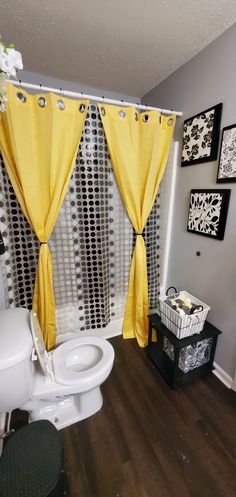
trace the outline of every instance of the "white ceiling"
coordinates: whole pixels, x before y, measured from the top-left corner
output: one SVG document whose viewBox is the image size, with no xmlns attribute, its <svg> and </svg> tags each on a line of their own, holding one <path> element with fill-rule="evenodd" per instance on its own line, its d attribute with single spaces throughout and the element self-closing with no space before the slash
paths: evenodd
<svg viewBox="0 0 236 497">
<path fill-rule="evenodd" d="M 200 51 L 229 27 L 236 22 L 236 0 L 0 0 L 1 9 L 0 32 L 4 40 L 9 43 L 13 41 L 23 55 L 24 69 L 103 89 L 140 97 Z"/>
</svg>

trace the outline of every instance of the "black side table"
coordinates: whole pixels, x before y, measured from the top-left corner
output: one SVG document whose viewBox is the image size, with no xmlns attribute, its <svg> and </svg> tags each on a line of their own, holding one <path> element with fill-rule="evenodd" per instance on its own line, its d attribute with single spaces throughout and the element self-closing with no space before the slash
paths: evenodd
<svg viewBox="0 0 236 497">
<path fill-rule="evenodd" d="M 180 386 L 193 379 L 204 376 L 212 372 L 215 352 L 218 335 L 222 332 L 206 321 L 205 326 L 200 334 L 195 334 L 186 338 L 179 339 L 162 324 L 160 317 L 156 314 L 149 315 L 149 332 L 147 352 L 148 356 L 164 377 L 169 385 L 173 388 Z M 156 341 L 152 338 L 156 335 Z"/>
</svg>

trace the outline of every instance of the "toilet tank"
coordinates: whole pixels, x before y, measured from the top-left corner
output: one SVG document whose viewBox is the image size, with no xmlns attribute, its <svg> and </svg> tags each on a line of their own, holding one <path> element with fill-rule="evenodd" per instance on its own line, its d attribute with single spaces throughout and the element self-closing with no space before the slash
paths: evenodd
<svg viewBox="0 0 236 497">
<path fill-rule="evenodd" d="M 29 399 L 33 391 L 33 365 L 31 360 L 31 356 L 33 344 L 30 330 L 29 311 L 23 308 L 9 308 L 11 309 L 0 310 L 0 412 L 8 412 L 19 407 Z"/>
</svg>

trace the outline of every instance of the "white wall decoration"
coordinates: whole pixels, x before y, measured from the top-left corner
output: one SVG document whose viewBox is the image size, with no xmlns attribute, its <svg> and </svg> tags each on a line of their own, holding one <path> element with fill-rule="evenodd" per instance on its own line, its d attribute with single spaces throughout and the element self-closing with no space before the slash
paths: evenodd
<svg viewBox="0 0 236 497">
<path fill-rule="evenodd" d="M 182 152 L 182 166 L 186 166 L 211 161 L 217 159 L 219 137 L 222 108 L 222 104 L 219 104 L 214 107 L 208 109 L 184 121 Z"/>
<path fill-rule="evenodd" d="M 188 220 L 187 231 L 221 240 L 225 239 L 224 238 L 225 227 L 228 209 L 230 194 L 231 190 L 225 190 L 191 190 Z"/>
<path fill-rule="evenodd" d="M 217 181 L 218 183 L 229 182 L 236 182 L 236 124 L 223 128 L 221 147 L 220 157 L 218 170 Z"/>
</svg>

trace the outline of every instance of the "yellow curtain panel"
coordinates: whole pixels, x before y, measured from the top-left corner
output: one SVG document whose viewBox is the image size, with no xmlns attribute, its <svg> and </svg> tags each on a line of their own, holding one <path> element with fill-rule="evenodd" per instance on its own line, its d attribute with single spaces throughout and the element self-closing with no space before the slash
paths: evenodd
<svg viewBox="0 0 236 497">
<path fill-rule="evenodd" d="M 176 117 L 173 115 L 166 117 L 155 111 L 151 111 L 139 114 L 135 108 L 121 108 L 100 104 L 99 109 L 105 132 L 116 178 L 121 195 L 136 234 L 136 241 L 131 264 L 127 301 L 123 327 L 123 338 L 136 338 L 141 347 L 147 346 L 148 326 L 148 288 L 146 250 L 142 233 L 158 192 L 158 188 L 165 170 L 175 125 Z"/>
<path fill-rule="evenodd" d="M 56 331 L 56 319 L 52 271 L 52 261 L 49 247 L 47 243 L 52 232 L 69 183 L 86 116 L 89 101 L 77 101 L 65 98 L 52 93 L 32 95 L 8 83 L 7 88 L 7 108 L 0 118 L 0 148 L 7 171 L 18 200 L 25 215 L 41 243 L 38 264 L 33 301 L 33 308 L 38 316 L 48 351 L 55 345 Z"/>
</svg>

